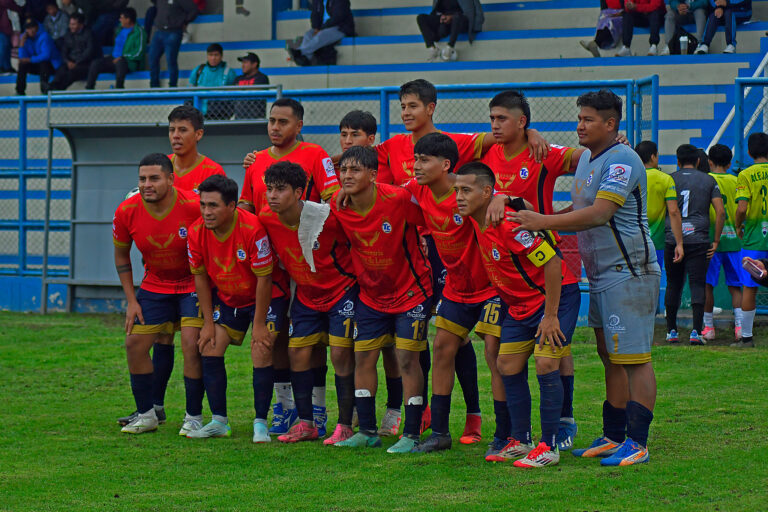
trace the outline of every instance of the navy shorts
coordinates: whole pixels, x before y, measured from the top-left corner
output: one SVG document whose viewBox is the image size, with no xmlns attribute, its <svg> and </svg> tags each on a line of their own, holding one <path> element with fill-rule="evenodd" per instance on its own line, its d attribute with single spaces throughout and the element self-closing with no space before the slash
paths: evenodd
<svg viewBox="0 0 768 512">
<path fill-rule="evenodd" d="M 742 270 L 741 263 L 741 251 L 731 251 L 727 252 L 715 252 L 709 263 L 706 278 L 706 283 L 712 286 L 717 286 L 719 279 L 721 266 L 725 274 L 725 278 L 727 286 L 733 286 L 740 287 Z"/>
<path fill-rule="evenodd" d="M 533 351 L 534 356 L 560 359 L 571 354 L 570 345 L 577 322 L 581 296 L 579 287 L 577 283 L 562 286 L 558 314 L 561 330 L 565 336 L 562 348 L 558 348 L 553 352 L 545 340 L 544 348 L 540 348 L 535 339 L 536 332 L 544 314 L 545 308 L 544 304 L 533 314 L 524 319 L 517 320 L 507 315 L 502 325 L 499 355 L 527 353 Z"/>
<path fill-rule="evenodd" d="M 245 306 L 247 307 L 234 308 L 225 304 L 215 292 L 213 295 L 213 319 L 215 323 L 223 326 L 232 340 L 230 344 L 237 345 L 241 345 L 248 329 L 252 323 L 255 311 L 255 305 Z M 266 319 L 266 324 L 270 332 L 274 334 L 278 334 L 285 324 L 288 302 L 287 297 L 272 298 Z"/>
<path fill-rule="evenodd" d="M 355 310 L 354 347 L 356 352 L 375 350 L 395 343 L 396 348 L 418 352 L 424 351 L 427 346 L 427 334 L 432 302 L 431 297 L 409 310 L 401 313 L 387 313 L 376 310 L 358 300 Z"/>
<path fill-rule="evenodd" d="M 142 326 L 137 317 L 130 334 L 173 334 L 178 327 L 202 327 L 202 318 L 199 312 L 199 305 L 196 293 L 168 294 L 150 292 L 140 288 L 135 295 L 141 308 L 145 323 Z"/>
<path fill-rule="evenodd" d="M 291 317 L 289 331 L 289 347 L 304 347 L 319 344 L 349 348 L 353 348 L 354 316 L 358 293 L 358 287 L 354 286 L 343 295 L 329 310 L 324 312 L 313 309 L 301 302 L 297 295 L 294 299 L 291 308 Z"/>
<path fill-rule="evenodd" d="M 447 271 L 440 257 L 434 241 L 433 237 L 429 235 L 425 235 L 424 237 L 426 241 L 428 254 L 428 258 L 432 271 L 433 283 L 433 306 L 436 306 L 437 302 L 442 296 L 443 289 L 446 283 Z"/>
<path fill-rule="evenodd" d="M 501 334 L 501 326 L 506 315 L 506 307 L 498 296 L 479 303 L 458 303 L 445 298 L 440 300 L 436 308 L 435 326 L 448 331 L 462 338 L 466 337 L 474 327 L 477 335 L 488 334 L 498 338 Z"/>
</svg>

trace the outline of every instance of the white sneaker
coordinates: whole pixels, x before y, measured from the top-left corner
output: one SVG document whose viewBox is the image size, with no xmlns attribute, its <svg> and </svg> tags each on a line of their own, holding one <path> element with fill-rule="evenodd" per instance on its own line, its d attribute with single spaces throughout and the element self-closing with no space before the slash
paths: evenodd
<svg viewBox="0 0 768 512">
<path fill-rule="evenodd" d="M 658 55 L 662 56 L 666 56 L 670 55 L 670 51 L 668 45 L 664 45 L 662 49 L 658 52 Z"/>
<path fill-rule="evenodd" d="M 179 432 L 179 436 L 187 436 L 187 434 L 194 431 L 199 430 L 203 427 L 202 420 L 202 416 L 191 416 L 186 414 L 184 419 L 183 424 Z"/>
<path fill-rule="evenodd" d="M 707 54 L 709 51 L 709 47 L 705 44 L 699 44 L 696 49 L 694 53 L 695 54 Z"/>
<path fill-rule="evenodd" d="M 736 49 L 735 45 L 731 44 L 730 44 L 726 46 L 726 47 L 723 51 L 724 54 L 732 54 L 736 53 Z"/>
<path fill-rule="evenodd" d="M 453 61 L 457 60 L 457 51 L 453 48 L 447 45 L 441 52 L 441 59 L 444 61 Z"/>
<path fill-rule="evenodd" d="M 157 430 L 158 424 L 158 420 L 154 408 L 147 412 L 139 415 L 132 421 L 126 425 L 121 430 L 123 433 L 136 434 Z"/>
<path fill-rule="evenodd" d="M 395 409 L 387 408 L 386 412 L 382 421 L 380 429 L 378 431 L 378 435 L 381 437 L 395 436 L 398 434 L 402 417 L 400 409 Z"/>
<path fill-rule="evenodd" d="M 619 57 L 632 56 L 631 49 L 625 46 L 622 46 L 620 50 L 617 52 L 616 56 Z"/>
<path fill-rule="evenodd" d="M 252 443 L 265 443 L 272 442 L 268 432 L 266 424 L 258 421 L 254 420 L 253 427 L 253 434 Z"/>
<path fill-rule="evenodd" d="M 191 36 L 187 31 L 183 32 L 181 43 L 184 44 L 186 44 L 190 42 L 191 40 Z"/>
<path fill-rule="evenodd" d="M 721 307 L 714 306 L 713 309 L 713 315 L 717 315 L 722 314 L 723 310 Z"/>
<path fill-rule="evenodd" d="M 527 456 L 514 462 L 514 467 L 525 468 L 539 468 L 558 464 L 560 459 L 559 451 L 557 447 L 551 449 L 546 443 L 541 442 L 536 448 L 528 453 Z"/>
<path fill-rule="evenodd" d="M 228 424 L 223 423 L 213 419 L 211 422 L 199 429 L 189 432 L 186 437 L 189 438 L 200 438 L 223 437 L 231 437 L 231 429 Z"/>
<path fill-rule="evenodd" d="M 428 48 L 428 53 L 427 62 L 433 62 L 437 60 L 440 56 L 440 48 L 436 45 L 432 46 L 434 47 Z"/>
<path fill-rule="evenodd" d="M 649 48 L 647 54 L 649 56 L 654 56 L 658 55 L 658 51 L 657 46 L 656 44 L 652 44 Z"/>
</svg>

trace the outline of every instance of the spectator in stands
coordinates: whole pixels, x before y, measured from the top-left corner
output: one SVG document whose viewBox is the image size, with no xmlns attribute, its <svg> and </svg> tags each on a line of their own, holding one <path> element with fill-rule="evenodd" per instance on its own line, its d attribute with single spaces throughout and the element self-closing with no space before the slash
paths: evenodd
<svg viewBox="0 0 768 512">
<path fill-rule="evenodd" d="M 609 49 L 615 47 L 621 38 L 621 32 L 623 8 L 623 0 L 601 0 L 601 9 L 594 38 L 589 41 L 584 40 L 580 41 L 581 46 L 591 53 L 595 57 L 601 57 L 599 49 Z"/>
<path fill-rule="evenodd" d="M 73 0 L 61 0 L 60 10 L 66 13 L 68 17 L 78 10 L 78 9 Z"/>
<path fill-rule="evenodd" d="M 55 41 L 65 35 L 68 31 L 69 15 L 60 10 L 55 0 L 47 0 L 45 7 L 47 14 L 43 23 L 45 29 L 54 40 Z"/>
<path fill-rule="evenodd" d="M 151 5 L 147 9 L 145 13 L 144 24 L 144 29 L 146 33 L 147 37 L 147 43 L 151 40 L 152 33 L 152 29 L 154 25 L 154 21 L 157 14 L 157 8 L 156 6 L 157 0 L 151 0 Z"/>
<path fill-rule="evenodd" d="M 665 16 L 664 29 L 667 44 L 659 52 L 660 55 L 669 55 L 670 51 L 669 47 L 672 42 L 683 35 L 683 30 L 682 25 L 695 23 L 696 27 L 696 32 L 694 35 L 697 41 L 701 41 L 705 26 L 707 15 L 706 11 L 707 7 L 707 0 L 670 0 L 670 2 Z"/>
<path fill-rule="evenodd" d="M 9 13 L 12 11 L 18 13 L 22 12 L 23 8 L 17 4 L 15 0 L 0 0 L 0 75 L 14 73 L 15 71 L 12 67 L 10 58 L 11 54 L 13 30 L 13 26 L 10 19 Z"/>
<path fill-rule="evenodd" d="M 26 19 L 24 26 L 25 30 L 20 42 L 18 71 L 16 83 L 16 95 L 24 95 L 26 90 L 26 80 L 27 74 L 35 74 L 40 76 L 40 90 L 42 94 L 47 94 L 49 87 L 49 78 L 62 63 L 61 57 L 54 41 L 45 30 L 41 30 L 37 21 L 33 19 Z"/>
<path fill-rule="evenodd" d="M 432 62 L 440 58 L 445 61 L 457 60 L 457 53 L 455 49 L 455 44 L 460 33 L 467 33 L 470 44 L 474 41 L 475 33 L 481 31 L 484 18 L 482 8 L 479 0 L 433 0 L 433 6 L 430 14 L 418 14 L 417 23 L 429 52 L 427 61 Z M 441 50 L 435 43 L 446 36 L 450 37 L 447 46 Z"/>
<path fill-rule="evenodd" d="M 176 87 L 178 80 L 178 64 L 177 60 L 184 27 L 189 23 L 194 20 L 198 13 L 196 4 L 191 0 L 163 0 L 157 3 L 157 14 L 155 20 L 157 27 L 151 41 L 149 50 L 150 72 L 150 87 L 160 87 L 160 59 L 165 52 L 168 67 L 169 79 L 169 87 Z"/>
<path fill-rule="evenodd" d="M 206 50 L 207 56 L 207 62 L 197 66 L 191 71 L 189 79 L 189 85 L 195 87 L 217 87 L 230 85 L 234 84 L 236 77 L 236 71 L 230 68 L 223 59 L 223 49 L 221 45 L 217 43 L 210 44 Z"/>
<path fill-rule="evenodd" d="M 260 71 L 260 58 L 254 53 L 250 52 L 242 57 L 238 57 L 242 67 L 242 74 L 235 79 L 235 85 L 241 86 L 260 85 L 269 85 L 269 78 Z M 265 117 L 266 111 L 266 100 L 259 99 L 257 100 L 239 100 L 234 102 L 234 115 L 236 119 L 261 118 Z"/>
<path fill-rule="evenodd" d="M 85 19 L 81 13 L 74 13 L 69 20 L 69 32 L 63 37 L 56 41 L 64 63 L 57 70 L 50 86 L 52 90 L 64 90 L 75 81 L 86 80 L 90 65 L 97 54 L 97 47 L 94 41 L 93 33 L 84 24 Z"/>
<path fill-rule="evenodd" d="M 634 26 L 648 26 L 650 31 L 650 35 L 649 39 L 650 45 L 647 55 L 657 55 L 658 51 L 657 46 L 660 40 L 660 30 L 666 11 L 665 5 L 663 0 L 624 0 L 624 11 L 622 21 L 622 39 L 623 45 L 616 56 L 632 56 L 630 49 L 633 33 Z"/>
<path fill-rule="evenodd" d="M 120 28 L 116 30 L 115 41 L 112 54 L 95 60 L 91 64 L 89 68 L 86 89 L 94 89 L 99 73 L 113 72 L 116 76 L 115 88 L 120 89 L 124 88 L 124 83 L 127 73 L 137 71 L 143 67 L 146 51 L 146 34 L 141 26 L 136 23 L 137 14 L 134 8 L 126 7 L 119 16 Z"/>
<path fill-rule="evenodd" d="M 287 48 L 293 59 L 298 65 L 310 65 L 316 52 L 322 48 L 334 45 L 346 36 L 354 36 L 354 19 L 352 14 L 349 0 L 326 0 L 325 8 L 322 0 L 312 0 L 311 27 L 303 36 L 287 43 Z"/>
<path fill-rule="evenodd" d="M 207 6 L 206 0 L 193 0 L 197 8 L 198 15 L 203 14 Z M 191 41 L 191 35 L 187 29 L 187 25 L 185 25 L 182 37 L 182 44 L 185 44 Z"/>
<path fill-rule="evenodd" d="M 98 46 L 110 46 L 113 42 L 112 38 L 114 30 L 117 24 L 121 10 L 128 6 L 128 0 L 75 0 L 78 7 L 82 11 L 85 16 L 87 26 L 91 29 L 95 41 Z"/>
<path fill-rule="evenodd" d="M 726 46 L 722 53 L 731 54 L 736 53 L 736 30 L 737 24 L 743 23 L 749 20 L 752 14 L 751 0 L 709 0 L 710 12 L 702 40 L 695 51 L 695 54 L 705 54 L 709 52 L 709 48 L 719 26 L 724 24 Z"/>
<path fill-rule="evenodd" d="M 46 14 L 45 4 L 47 0 L 27 0 L 25 1 L 20 1 L 19 3 L 24 6 L 24 15 L 25 19 L 31 18 L 38 22 L 42 23 L 45 18 Z"/>
</svg>

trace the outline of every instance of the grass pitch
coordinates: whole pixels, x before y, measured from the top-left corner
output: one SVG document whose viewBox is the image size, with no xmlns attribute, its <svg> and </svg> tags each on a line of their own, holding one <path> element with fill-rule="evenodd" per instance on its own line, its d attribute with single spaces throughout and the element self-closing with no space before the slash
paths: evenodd
<svg viewBox="0 0 768 512">
<path fill-rule="evenodd" d="M 345 511 L 484 510 L 765 510 L 768 506 L 768 467 L 763 456 L 768 448 L 768 352 L 765 348 L 765 329 L 758 334 L 759 349 L 739 351 L 723 347 L 656 346 L 653 355 L 660 390 L 650 440 L 651 463 L 631 468 L 601 468 L 596 460 L 578 460 L 564 452 L 559 466 L 528 472 L 507 465 L 486 463 L 482 457 L 494 429 L 490 385 L 480 342 L 475 341 L 479 365 L 484 443 L 465 447 L 456 442 L 463 426 L 464 407 L 460 389 L 454 391 L 451 428 L 456 441 L 452 450 L 435 454 L 395 456 L 379 449 L 353 451 L 323 446 L 318 442 L 287 446 L 276 442 L 257 446 L 250 443 L 253 412 L 249 350 L 232 346 L 228 354 L 229 413 L 234 435 L 229 439 L 192 440 L 176 436 L 183 414 L 183 386 L 180 348 L 166 401 L 168 421 L 158 432 L 136 436 L 121 434 L 115 419 L 133 409 L 124 357 L 121 316 L 65 315 L 47 316 L 0 313 L 0 402 L 4 413 L 0 438 L 0 510 L 183 510 L 341 510 Z M 603 373 L 588 329 L 579 329 L 573 351 L 576 367 L 575 414 L 580 428 L 576 446 L 585 446 L 600 433 Z M 328 375 L 329 426 L 335 425 L 333 371 Z M 534 433 L 537 437 L 538 396 L 535 372 L 531 371 Z M 385 390 L 381 379 L 376 413 L 383 413 Z"/>
</svg>

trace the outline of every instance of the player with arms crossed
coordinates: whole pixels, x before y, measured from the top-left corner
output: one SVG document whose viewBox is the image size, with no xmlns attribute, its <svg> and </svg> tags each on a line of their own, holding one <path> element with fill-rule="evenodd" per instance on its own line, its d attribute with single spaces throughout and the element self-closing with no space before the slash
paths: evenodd
<svg viewBox="0 0 768 512">
<path fill-rule="evenodd" d="M 169 157 L 173 163 L 175 177 L 175 185 L 178 189 L 197 191 L 199 184 L 213 174 L 225 175 L 221 166 L 208 157 L 199 153 L 197 146 L 204 134 L 204 118 L 199 110 L 189 105 L 183 105 L 174 108 L 168 116 L 169 124 L 169 139 L 173 153 Z"/>
<path fill-rule="evenodd" d="M 289 330 L 289 349 L 292 389 L 300 421 L 285 434 L 278 437 L 278 441 L 290 443 L 318 439 L 318 431 L 314 424 L 312 398 L 313 376 L 311 361 L 314 345 L 330 345 L 334 369 L 339 411 L 339 418 L 334 434 L 323 442 L 330 445 L 353 436 L 351 425 L 354 400 L 354 362 L 353 339 L 354 308 L 357 298 L 357 288 L 350 257 L 347 238 L 327 205 L 301 201 L 307 181 L 306 172 L 297 164 L 279 161 L 266 170 L 264 178 L 267 189 L 267 207 L 259 213 L 259 219 L 266 230 L 275 252 L 290 276 L 296 284 L 296 293 L 291 306 L 291 326 Z"/>
<path fill-rule="evenodd" d="M 231 436 L 231 430 L 228 424 L 226 395 L 227 379 L 224 356 L 228 346 L 242 344 L 246 332 L 253 321 L 251 351 L 253 371 L 254 407 L 256 411 L 253 442 L 270 442 L 265 423 L 272 395 L 273 376 L 272 347 L 288 302 L 285 291 L 276 285 L 273 289 L 272 271 L 273 261 L 269 238 L 255 215 L 237 208 L 237 183 L 223 176 L 213 175 L 199 185 L 201 217 L 191 228 L 188 243 L 190 268 L 195 277 L 195 285 L 204 322 L 198 344 L 202 355 L 204 383 L 213 420 L 200 430 L 189 433 L 188 437 L 201 438 Z M 268 317 L 268 311 L 275 315 L 271 321 Z"/>
<path fill-rule="evenodd" d="M 423 374 L 419 365 L 419 353 L 425 349 L 429 316 L 432 305 L 432 277 L 428 261 L 421 248 L 416 226 L 424 224 L 423 216 L 410 192 L 399 187 L 375 183 L 377 162 L 375 150 L 355 145 L 343 154 L 340 161 L 340 177 L 350 206 L 341 209 L 335 200 L 331 202 L 331 209 L 350 241 L 352 259 L 360 290 L 359 300 L 355 310 L 355 400 L 359 418 L 359 431 L 352 437 L 334 445 L 345 447 L 379 446 L 381 442 L 376 433 L 375 398 L 378 382 L 376 366 L 381 347 L 394 343 L 403 379 L 405 406 L 405 424 L 402 438 L 388 449 L 388 453 L 408 453 L 415 446 L 419 436 L 422 408 Z"/>
<path fill-rule="evenodd" d="M 204 393 L 201 363 L 196 343 L 202 323 L 199 318 L 193 277 L 184 261 L 189 228 L 201 216 L 196 194 L 174 188 L 174 176 L 171 162 L 165 155 L 157 153 L 145 156 L 139 164 L 139 193 L 123 201 L 115 213 L 113 221 L 113 235 L 115 264 L 126 299 L 126 349 L 132 389 L 137 408 L 135 414 L 128 417 L 123 432 L 136 434 L 157 429 L 159 420 L 164 421 L 164 395 L 173 366 L 173 335 L 176 324 L 180 323 L 184 365 L 184 376 L 186 395 L 186 414 L 180 435 L 202 428 L 202 402 Z M 138 292 L 134 292 L 130 250 L 134 242 L 145 261 L 145 274 Z M 163 339 L 170 344 L 157 344 L 159 338 Z M 152 347 L 153 358 L 148 357 Z"/>
<path fill-rule="evenodd" d="M 494 194 L 495 178 L 490 168 L 483 163 L 473 162 L 458 169 L 455 186 L 459 213 L 468 218 L 474 228 L 477 241 L 490 282 L 509 307 L 501 328 L 500 348 L 497 363 L 504 384 L 511 423 L 512 437 L 499 454 L 499 460 L 518 458 L 513 465 L 523 468 L 538 468 L 559 463 L 560 457 L 556 442 L 563 399 L 563 387 L 559 371 L 560 359 L 570 353 L 570 343 L 575 328 L 580 302 L 580 293 L 576 278 L 567 268 L 555 247 L 550 235 L 523 231 L 513 222 L 504 222 L 495 227 L 487 221 L 487 211 Z M 541 441 L 534 447 L 531 434 L 531 399 L 527 376 L 528 360 L 533 352 L 540 392 Z M 510 213 L 526 206 L 518 197 L 515 206 L 506 210 Z"/>
<path fill-rule="evenodd" d="M 579 250 L 590 284 L 590 304 L 589 323 L 595 330 L 598 352 L 605 367 L 607 401 L 603 403 L 603 436 L 596 439 L 588 449 L 573 450 L 577 457 L 603 457 L 601 465 L 629 465 L 648 461 L 647 437 L 656 396 L 656 383 L 650 354 L 660 277 L 660 271 L 650 238 L 646 215 L 646 181 L 643 163 L 632 149 L 616 142 L 622 107 L 622 99 L 607 90 L 582 94 L 576 103 L 580 108 L 577 129 L 580 144 L 588 149 L 579 160 L 571 193 L 575 211 L 558 215 L 544 215 L 530 211 L 519 211 L 511 215 L 511 220 L 520 224 L 522 229 L 537 231 L 549 229 L 579 232 Z"/>
</svg>

